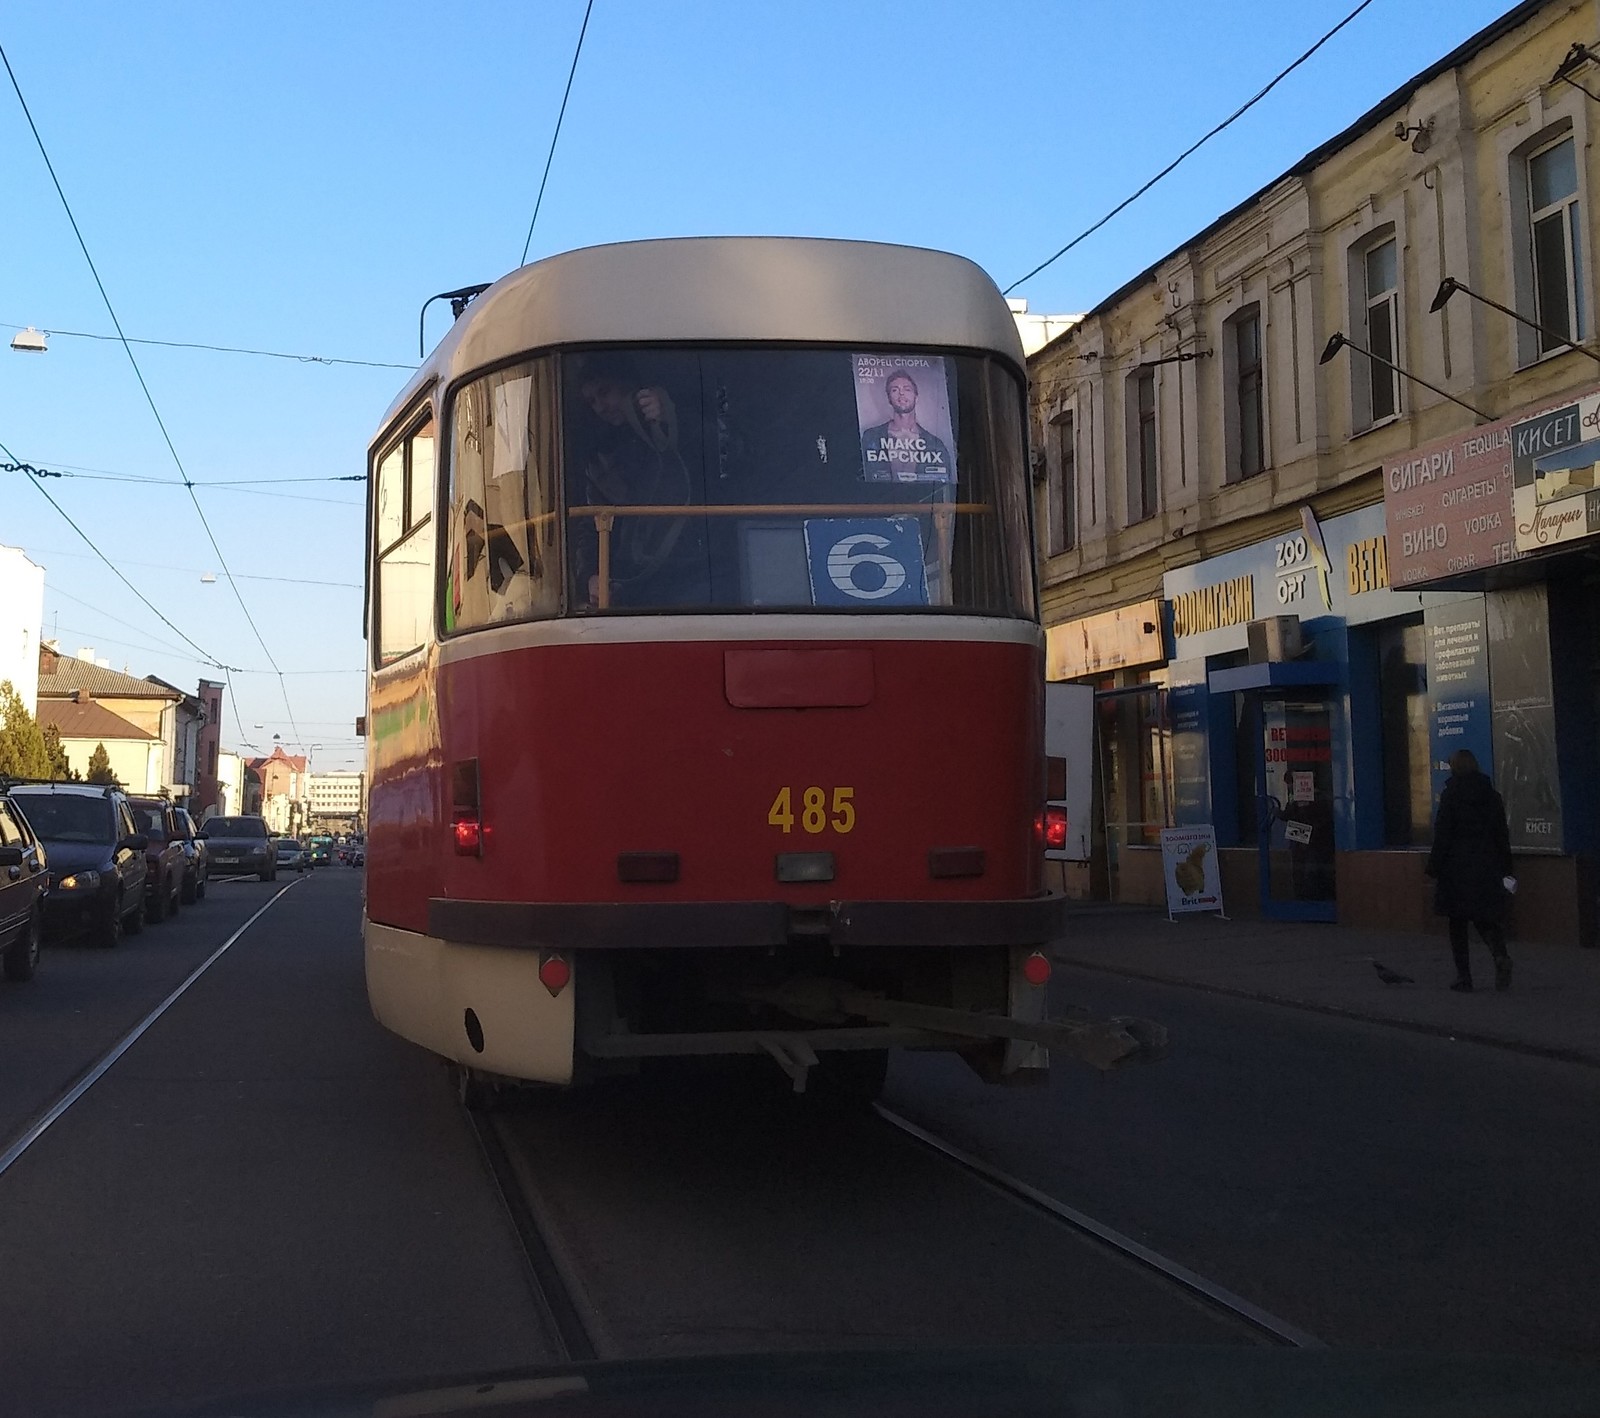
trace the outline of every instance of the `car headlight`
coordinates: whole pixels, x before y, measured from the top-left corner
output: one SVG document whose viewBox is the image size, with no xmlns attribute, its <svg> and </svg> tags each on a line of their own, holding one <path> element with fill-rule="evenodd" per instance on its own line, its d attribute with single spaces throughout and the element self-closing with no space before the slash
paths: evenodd
<svg viewBox="0 0 1600 1418">
<path fill-rule="evenodd" d="M 56 884 L 59 889 L 66 890 L 93 890 L 99 887 L 100 881 L 100 872 L 92 870 L 86 870 L 59 879 Z"/>
</svg>

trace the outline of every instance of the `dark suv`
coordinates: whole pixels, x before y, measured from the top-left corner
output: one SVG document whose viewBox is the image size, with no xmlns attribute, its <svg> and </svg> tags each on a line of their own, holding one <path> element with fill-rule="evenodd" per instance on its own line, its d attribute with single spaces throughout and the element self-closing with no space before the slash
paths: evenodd
<svg viewBox="0 0 1600 1418">
<path fill-rule="evenodd" d="M 43 932 L 44 899 L 48 883 L 47 854 L 28 823 L 25 814 L 0 791 L 0 963 L 7 980 L 25 981 L 33 977 L 38 963 Z"/>
<path fill-rule="evenodd" d="M 147 873 L 145 898 L 147 919 L 151 923 L 158 923 L 177 912 L 184 897 L 185 882 L 188 871 L 188 856 L 183 845 L 183 828 L 178 819 L 179 810 L 169 800 L 155 797 L 135 797 L 128 799 L 137 831 L 147 838 L 146 855 Z"/>
<path fill-rule="evenodd" d="M 143 928 L 146 879 L 145 836 L 136 829 L 125 794 L 113 787 L 74 783 L 20 784 L 11 789 L 11 801 L 22 809 L 37 837 L 45 844 L 49 856 L 50 888 L 45 900 L 45 923 L 52 938 L 87 930 L 104 946 L 117 946 L 124 932 L 135 934 Z"/>
</svg>

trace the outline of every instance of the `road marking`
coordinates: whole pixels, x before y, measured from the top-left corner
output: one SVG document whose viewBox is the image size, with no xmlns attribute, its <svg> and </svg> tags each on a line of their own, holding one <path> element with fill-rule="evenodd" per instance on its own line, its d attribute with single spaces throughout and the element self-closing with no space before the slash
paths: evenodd
<svg viewBox="0 0 1600 1418">
<path fill-rule="evenodd" d="M 974 1173 L 1001 1190 L 1023 1200 L 1161 1274 L 1202 1299 L 1229 1312 L 1283 1344 L 1304 1349 L 1327 1349 L 1325 1342 L 1258 1307 L 1251 1302 L 1034 1187 L 933 1134 L 879 1103 L 873 1108 L 884 1121 Z"/>
<path fill-rule="evenodd" d="M 138 1040 L 277 900 L 297 883 L 291 882 L 281 888 L 199 965 L 159 1004 L 131 1030 L 59 1099 L 0 1154 L 0 1175 L 4 1174 L 24 1153 L 130 1049 Z"/>
</svg>

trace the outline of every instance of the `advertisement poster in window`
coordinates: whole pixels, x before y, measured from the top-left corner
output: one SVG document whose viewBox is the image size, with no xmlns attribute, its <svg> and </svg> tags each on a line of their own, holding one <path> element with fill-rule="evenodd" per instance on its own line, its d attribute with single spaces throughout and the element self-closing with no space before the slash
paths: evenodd
<svg viewBox="0 0 1600 1418">
<path fill-rule="evenodd" d="M 955 480 L 954 442 L 945 361 L 942 357 L 857 354 L 852 358 L 864 477 L 867 482 L 950 483 Z"/>
<path fill-rule="evenodd" d="M 1206 824 L 1197 826 L 1165 828 L 1161 832 L 1161 848 L 1163 871 L 1169 917 L 1182 913 L 1205 912 L 1223 914 L 1223 906 L 1214 825 Z"/>
<path fill-rule="evenodd" d="M 1475 597 L 1457 604 L 1430 608 L 1423 614 L 1426 642 L 1432 800 L 1436 804 L 1450 773 L 1449 759 L 1459 749 L 1471 750 L 1485 774 L 1494 775 L 1489 649 L 1484 598 Z"/>
<path fill-rule="evenodd" d="M 1599 391 L 1511 426 L 1516 546 L 1522 552 L 1544 551 L 1600 532 L 1600 409 Z"/>
</svg>

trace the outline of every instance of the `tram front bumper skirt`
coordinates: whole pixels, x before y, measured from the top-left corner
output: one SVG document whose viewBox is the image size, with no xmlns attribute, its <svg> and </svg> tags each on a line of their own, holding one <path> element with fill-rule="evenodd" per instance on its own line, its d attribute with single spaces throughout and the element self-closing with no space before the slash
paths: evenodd
<svg viewBox="0 0 1600 1418">
<path fill-rule="evenodd" d="M 838 945 L 897 947 L 946 947 L 1044 944 L 1062 934 L 1065 898 L 1052 894 L 1009 900 L 855 901 L 800 907 L 777 902 L 533 903 L 430 899 L 428 934 L 451 942 L 522 949 L 604 949 L 781 946 L 798 941 L 824 941 Z"/>
</svg>

